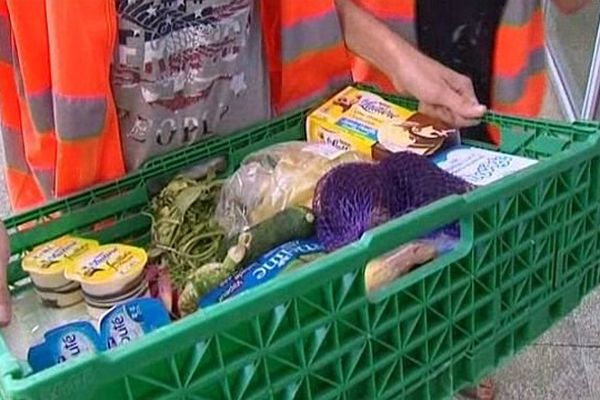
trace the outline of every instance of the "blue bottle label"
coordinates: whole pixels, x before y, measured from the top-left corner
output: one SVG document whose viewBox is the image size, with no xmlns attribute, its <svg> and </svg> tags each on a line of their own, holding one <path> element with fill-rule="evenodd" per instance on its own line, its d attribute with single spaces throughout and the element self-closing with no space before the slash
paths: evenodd
<svg viewBox="0 0 600 400">
<path fill-rule="evenodd" d="M 255 287 L 273 278 L 301 256 L 323 252 L 325 251 L 322 245 L 317 241 L 313 239 L 308 239 L 304 240 L 295 240 L 284 244 L 263 255 L 257 260 L 236 274 L 228 278 L 217 287 L 208 293 L 199 300 L 198 304 L 201 309 L 214 304 L 222 302 L 241 292 Z"/>
</svg>

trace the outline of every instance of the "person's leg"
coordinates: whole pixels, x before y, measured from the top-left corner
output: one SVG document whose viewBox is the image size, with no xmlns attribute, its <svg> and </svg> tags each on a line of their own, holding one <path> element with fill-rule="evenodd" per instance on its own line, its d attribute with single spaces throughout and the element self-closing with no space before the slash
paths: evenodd
<svg viewBox="0 0 600 400">
<path fill-rule="evenodd" d="M 494 382 L 492 378 L 486 378 L 480 382 L 478 386 L 472 388 L 468 388 L 461 391 L 459 393 L 455 400 L 493 400 L 495 397 L 495 389 Z"/>
</svg>

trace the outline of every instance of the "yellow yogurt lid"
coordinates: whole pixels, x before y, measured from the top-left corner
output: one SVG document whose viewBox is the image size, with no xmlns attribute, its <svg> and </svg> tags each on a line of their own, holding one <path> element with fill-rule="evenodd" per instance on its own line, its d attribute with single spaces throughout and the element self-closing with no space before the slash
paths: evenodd
<svg viewBox="0 0 600 400">
<path fill-rule="evenodd" d="M 36 247 L 24 256 L 22 260 L 22 267 L 24 271 L 45 275 L 52 275 L 63 272 L 65 266 L 64 261 L 75 259 L 81 255 L 99 246 L 98 242 L 91 240 L 79 238 L 67 235 L 41 245 Z"/>
<path fill-rule="evenodd" d="M 120 281 L 128 278 L 133 279 L 139 276 L 143 270 L 147 262 L 147 254 L 144 249 L 131 246 L 116 244 L 110 244 L 95 248 L 79 257 L 66 263 L 65 268 L 65 277 L 70 280 L 78 281 L 84 284 L 92 285 L 99 284 L 105 284 L 115 281 Z"/>
</svg>

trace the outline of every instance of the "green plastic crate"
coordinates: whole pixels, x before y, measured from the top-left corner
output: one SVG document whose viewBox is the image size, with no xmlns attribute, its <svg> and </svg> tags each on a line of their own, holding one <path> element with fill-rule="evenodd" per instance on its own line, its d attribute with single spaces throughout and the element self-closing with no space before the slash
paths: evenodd
<svg viewBox="0 0 600 400">
<path fill-rule="evenodd" d="M 452 196 L 372 230 L 358 242 L 332 254 L 295 273 L 278 278 L 229 301 L 167 326 L 130 345 L 98 355 L 82 358 L 31 376 L 0 342 L 0 394 L 9 399 L 261 399 L 441 399 L 478 380 L 529 343 L 575 307 L 588 292 L 600 283 L 600 189 L 599 183 L 600 163 L 599 127 L 595 124 L 568 124 L 515 118 L 489 114 L 486 120 L 500 127 L 504 136 L 503 151 L 544 160 L 537 165 L 500 182 L 462 196 Z M 14 260 L 8 273 L 13 284 L 23 277 L 17 253 L 71 231 L 108 241 L 125 240 L 142 244 L 148 241 L 149 220 L 138 212 L 147 204 L 157 185 L 185 168 L 214 157 L 225 157 L 231 172 L 246 154 L 276 142 L 303 138 L 306 110 L 226 138 L 209 140 L 153 161 L 135 175 L 5 221 L 10 230 L 34 220 L 47 222 L 30 230 L 10 234 Z M 459 218 L 463 237 L 453 252 L 411 273 L 372 299 L 365 296 L 363 273 L 368 260 Z M 116 223 L 96 233 L 91 227 L 111 217 Z M 414 102 L 391 98 L 413 108 Z M 28 286 L 15 285 L 14 290 L 29 290 Z M 60 211 L 60 218 L 48 218 Z"/>
</svg>

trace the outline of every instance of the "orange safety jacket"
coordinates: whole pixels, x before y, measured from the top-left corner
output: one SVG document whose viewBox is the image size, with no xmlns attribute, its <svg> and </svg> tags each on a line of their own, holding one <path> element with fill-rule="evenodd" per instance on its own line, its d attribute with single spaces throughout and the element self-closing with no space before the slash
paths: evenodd
<svg viewBox="0 0 600 400">
<path fill-rule="evenodd" d="M 110 86 L 109 73 L 116 36 L 116 13 L 113 2 L 104 0 L 87 0 L 82 2 L 69 0 L 0 0 L 0 127 L 3 136 L 8 192 L 13 211 L 21 211 L 99 183 L 116 179 L 124 174 L 125 170 L 118 127 L 118 121 Z"/>
<path fill-rule="evenodd" d="M 70 0 L 0 0 L 0 118 L 5 146 L 10 200 L 14 209 L 20 210 L 92 185 L 117 178 L 125 173 L 116 113 L 109 82 L 109 71 L 116 34 L 116 13 L 112 2 L 104 0 L 77 2 Z M 283 112 L 311 102 L 326 95 L 353 81 L 374 84 L 383 90 L 392 90 L 391 84 L 379 71 L 346 50 L 334 0 L 264 0 L 260 1 L 273 107 L 276 112 Z M 530 116 L 539 113 L 545 88 L 542 11 L 539 0 L 509 0 L 497 34 L 494 67 L 492 108 L 502 112 Z M 409 41 L 415 43 L 415 0 L 359 0 L 360 4 Z"/>
<path fill-rule="evenodd" d="M 264 35 L 270 39 L 266 42 L 266 51 L 270 66 L 273 106 L 276 111 L 285 111 L 330 93 L 334 89 L 352 81 L 374 85 L 385 91 L 393 91 L 392 85 L 384 75 L 364 61 L 346 50 L 333 0 L 312 0 L 308 2 L 293 0 L 263 0 Z M 534 116 L 539 114 L 546 88 L 544 43 L 544 28 L 540 0 L 508 0 L 497 34 L 493 65 L 492 109 L 500 112 L 524 116 Z M 366 9 L 386 23 L 389 27 L 411 43 L 416 45 L 415 13 L 417 0 L 356 0 Z M 500 141 L 498 132 L 491 132 L 491 139 L 496 142 Z"/>
</svg>

